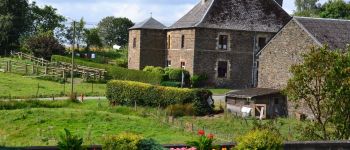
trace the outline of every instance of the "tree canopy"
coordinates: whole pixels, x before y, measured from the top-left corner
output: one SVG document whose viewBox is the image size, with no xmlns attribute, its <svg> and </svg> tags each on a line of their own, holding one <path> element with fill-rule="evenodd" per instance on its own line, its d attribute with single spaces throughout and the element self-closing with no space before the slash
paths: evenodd
<svg viewBox="0 0 350 150">
<path fill-rule="evenodd" d="M 319 2 L 319 0 L 295 0 L 295 4 L 297 8 L 294 14 L 295 16 L 316 17 L 326 18 L 343 19 L 350 19 L 350 2 L 346 2 L 343 0 L 329 0 L 325 3 L 322 6 Z"/>
<path fill-rule="evenodd" d="M 111 47 L 112 46 L 116 44 L 120 46 L 125 46 L 128 42 L 128 29 L 134 25 L 134 23 L 130 20 L 127 18 L 116 18 L 112 16 L 110 16 L 101 20 L 98 25 L 99 34 L 102 40 L 103 44 Z"/>
<path fill-rule="evenodd" d="M 303 56 L 304 63 L 292 66 L 291 70 L 293 77 L 289 80 L 287 88 L 285 90 L 289 98 L 297 103 L 305 103 L 314 115 L 315 121 L 311 123 L 302 130 L 302 137 L 306 140 L 329 140 L 333 139 L 338 140 L 346 140 L 350 138 L 350 79 L 350 52 L 331 51 L 327 46 L 322 47 L 313 47 L 310 52 Z"/>
</svg>

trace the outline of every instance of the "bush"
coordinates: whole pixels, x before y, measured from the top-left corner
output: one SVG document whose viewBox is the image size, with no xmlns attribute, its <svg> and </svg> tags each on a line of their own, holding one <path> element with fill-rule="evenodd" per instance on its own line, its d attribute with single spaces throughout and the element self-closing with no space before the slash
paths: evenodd
<svg viewBox="0 0 350 150">
<path fill-rule="evenodd" d="M 168 68 L 167 70 L 166 68 L 165 74 L 168 75 L 169 79 L 169 80 L 174 81 L 181 82 L 182 80 L 182 73 L 184 73 L 184 80 L 187 84 L 188 82 L 189 84 L 190 76 L 189 72 L 183 69 L 178 69 Z"/>
<path fill-rule="evenodd" d="M 112 104 L 126 105 L 133 106 L 135 102 L 141 106 L 147 106 L 156 107 L 160 106 L 164 107 L 175 104 L 183 104 L 194 103 L 193 110 L 195 114 L 204 115 L 211 113 L 213 111 L 213 107 L 207 103 L 207 99 L 213 94 L 208 90 L 201 89 L 199 90 L 195 90 L 183 88 L 179 88 L 158 86 L 138 82 L 126 81 L 115 80 L 107 83 L 107 90 L 106 95 L 109 100 Z"/>
<path fill-rule="evenodd" d="M 194 115 L 193 104 L 176 104 L 174 105 L 169 105 L 166 109 L 167 114 L 168 114 L 175 117 L 190 116 Z"/>
<path fill-rule="evenodd" d="M 60 141 L 58 143 L 58 148 L 61 150 L 81 150 L 83 149 L 82 145 L 83 141 L 83 138 L 81 138 L 76 135 L 72 135 L 70 131 L 67 129 L 63 129 L 65 130 L 65 134 L 62 134 L 60 137 Z"/>
<path fill-rule="evenodd" d="M 163 150 L 163 149 L 162 145 L 158 144 L 154 139 L 142 139 L 142 141 L 141 139 L 137 145 L 138 149 L 139 150 Z"/>
<path fill-rule="evenodd" d="M 150 72 L 154 73 L 163 74 L 165 73 L 164 69 L 161 67 L 147 66 L 143 69 L 143 71 Z"/>
<path fill-rule="evenodd" d="M 195 93 L 196 93 L 196 97 L 193 104 L 193 107 L 195 115 L 200 116 L 211 114 L 213 113 L 214 107 L 214 101 L 212 99 L 212 92 L 208 90 L 201 89 L 197 89 Z M 210 98 L 212 100 L 212 104 L 209 104 L 208 99 Z"/>
<path fill-rule="evenodd" d="M 193 75 L 190 79 L 191 83 L 191 87 L 194 88 L 200 87 L 204 86 L 205 82 L 207 79 L 207 77 L 203 75 Z"/>
<path fill-rule="evenodd" d="M 165 107 L 172 104 L 182 104 L 191 103 L 195 98 L 195 92 L 190 89 L 185 89 L 169 87 L 156 86 L 139 82 L 127 81 L 114 80 L 107 83 L 107 90 L 106 94 L 108 99 L 113 103 L 123 105 L 128 105 L 133 106 L 136 100 L 137 105 L 144 106 L 151 106 L 156 107 L 160 105 L 161 106 Z"/>
<path fill-rule="evenodd" d="M 236 139 L 237 143 L 238 143 L 236 147 L 237 150 L 241 150 L 252 149 L 263 150 L 267 149 L 272 150 L 278 150 L 282 148 L 282 144 L 283 140 L 278 132 L 272 130 L 264 129 L 259 129 L 261 130 L 255 129 L 240 137 Z"/>
<path fill-rule="evenodd" d="M 135 70 L 130 70 L 125 68 L 104 64 L 100 64 L 82 60 L 80 59 L 76 59 L 75 62 L 76 64 L 89 67 L 104 69 L 107 71 L 107 78 L 118 80 L 126 80 L 135 81 L 159 85 L 161 83 L 163 79 L 163 75 L 162 74 L 147 72 Z M 52 56 L 52 61 L 71 63 L 71 58 L 63 56 L 55 55 Z"/>
<path fill-rule="evenodd" d="M 142 138 L 142 137 L 139 136 L 131 133 L 123 133 L 116 136 L 112 136 L 108 137 L 104 140 L 103 149 L 106 150 L 138 150 L 138 146 Z"/>
<path fill-rule="evenodd" d="M 160 85 L 162 86 L 173 87 L 181 87 L 181 82 L 177 82 L 167 81 L 164 81 L 163 83 L 162 81 Z"/>
</svg>

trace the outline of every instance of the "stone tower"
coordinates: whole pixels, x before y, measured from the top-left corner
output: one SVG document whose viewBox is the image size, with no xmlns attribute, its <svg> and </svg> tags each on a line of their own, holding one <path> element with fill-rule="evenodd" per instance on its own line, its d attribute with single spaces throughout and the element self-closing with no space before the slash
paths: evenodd
<svg viewBox="0 0 350 150">
<path fill-rule="evenodd" d="M 165 26 L 153 18 L 152 17 L 134 26 L 129 29 L 129 35 L 128 58 L 128 69 L 142 70 L 146 66 L 156 66 L 165 67 L 165 61 L 166 39 L 166 35 Z"/>
</svg>

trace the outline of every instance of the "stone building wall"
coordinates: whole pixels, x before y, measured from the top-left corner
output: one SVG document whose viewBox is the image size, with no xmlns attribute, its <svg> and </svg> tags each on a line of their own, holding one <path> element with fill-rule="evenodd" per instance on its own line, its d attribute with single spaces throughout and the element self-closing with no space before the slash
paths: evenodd
<svg viewBox="0 0 350 150">
<path fill-rule="evenodd" d="M 192 75 L 194 66 L 193 62 L 194 56 L 195 35 L 195 29 L 180 29 L 178 30 L 171 30 L 167 32 L 167 38 L 166 36 L 167 41 L 166 48 L 167 46 L 166 57 L 165 61 L 171 61 L 171 65 L 168 67 L 175 68 L 181 68 L 181 62 L 185 63 L 185 67 L 184 68 L 190 72 Z M 184 37 L 184 43 L 182 48 L 182 37 Z"/>
<path fill-rule="evenodd" d="M 254 38 L 258 37 L 258 35 L 262 36 L 266 36 L 266 38 L 272 37 L 273 33 L 260 33 L 241 31 L 228 30 L 212 29 L 196 29 L 196 37 L 194 61 L 194 74 L 203 74 L 208 77 L 208 81 L 210 85 L 222 87 L 243 88 L 247 88 L 252 86 L 253 74 L 253 56 L 255 48 L 254 47 Z M 218 78 L 218 73 L 217 69 L 219 61 L 228 61 L 228 71 L 227 78 Z M 222 50 L 218 48 L 219 35 L 228 35 L 228 46 L 227 50 Z"/>
<path fill-rule="evenodd" d="M 140 61 L 141 57 L 140 52 L 140 46 L 141 30 L 130 30 L 129 33 L 128 54 L 128 68 L 131 69 L 139 70 L 140 68 Z M 136 40 L 136 47 L 133 47 L 134 41 L 134 37 Z"/>
<path fill-rule="evenodd" d="M 166 33 L 164 30 L 144 29 L 140 29 L 138 30 L 130 30 L 129 33 L 129 43 L 128 64 L 128 68 L 131 69 L 141 70 L 146 66 L 157 66 L 164 67 L 165 65 L 165 57 L 166 37 Z M 134 38 L 136 38 L 136 47 L 134 47 Z"/>
<path fill-rule="evenodd" d="M 259 70 L 258 87 L 263 88 L 282 89 L 286 87 L 288 81 L 292 75 L 289 70 L 293 64 L 297 64 L 302 62 L 302 54 L 308 51 L 309 48 L 317 44 L 315 40 L 300 26 L 296 22 L 294 19 L 288 23 L 269 43 L 262 51 L 259 57 Z"/>
<path fill-rule="evenodd" d="M 166 31 L 162 30 L 143 29 L 141 32 L 141 61 L 140 68 L 142 69 L 146 66 L 154 66 L 165 67 L 165 61 L 166 41 Z"/>
</svg>

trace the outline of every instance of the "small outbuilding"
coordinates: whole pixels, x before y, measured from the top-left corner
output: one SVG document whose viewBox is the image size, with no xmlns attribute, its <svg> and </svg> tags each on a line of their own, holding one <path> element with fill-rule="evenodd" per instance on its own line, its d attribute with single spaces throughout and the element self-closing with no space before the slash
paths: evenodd
<svg viewBox="0 0 350 150">
<path fill-rule="evenodd" d="M 236 115 L 244 116 L 249 115 L 262 119 L 270 119 L 278 117 L 283 117 L 288 116 L 288 110 L 286 97 L 280 91 L 275 89 L 259 88 L 253 88 L 247 89 L 237 91 L 233 91 L 226 94 L 226 106 L 228 111 Z"/>
</svg>

